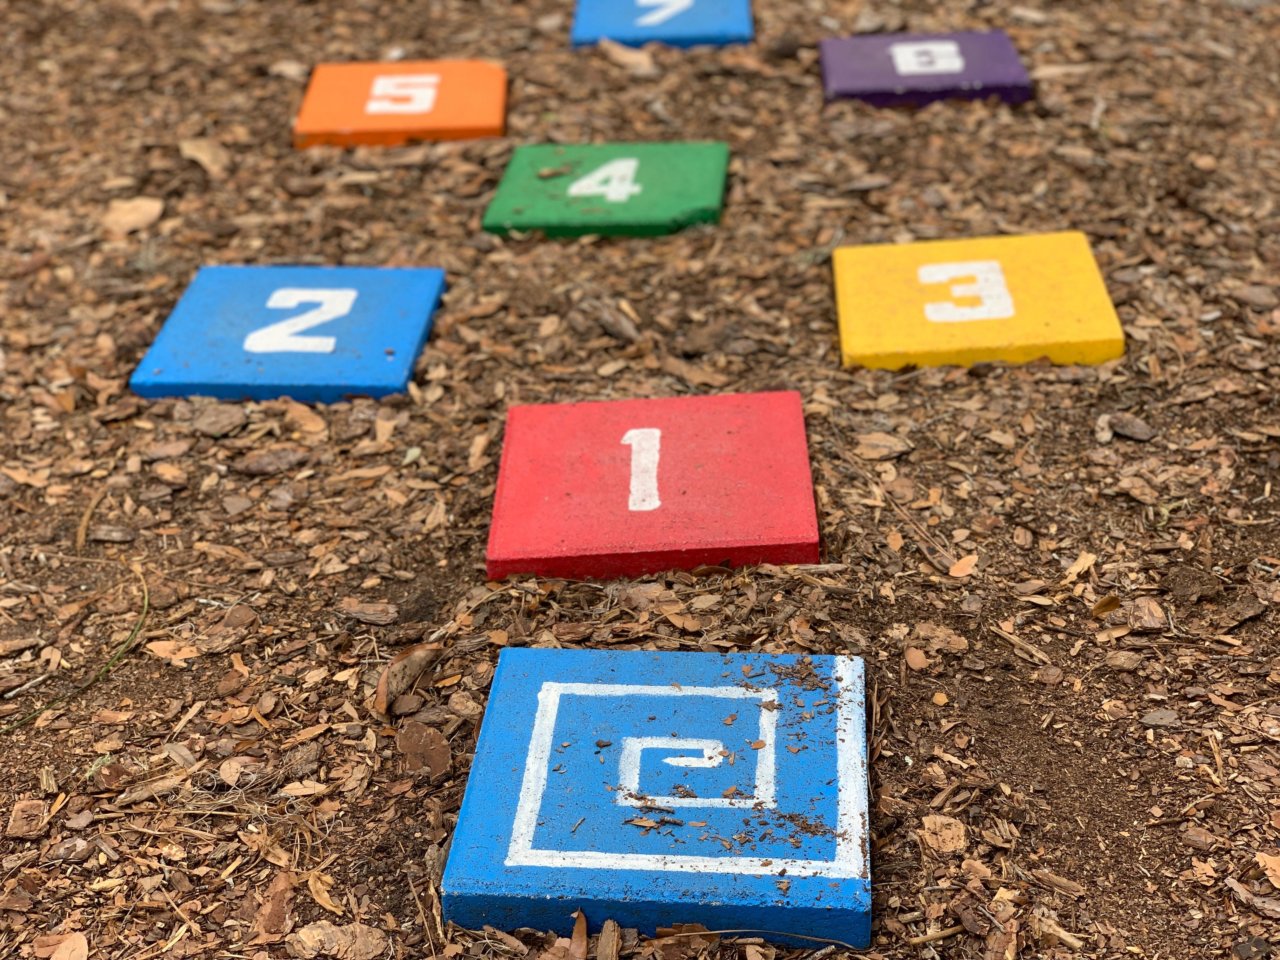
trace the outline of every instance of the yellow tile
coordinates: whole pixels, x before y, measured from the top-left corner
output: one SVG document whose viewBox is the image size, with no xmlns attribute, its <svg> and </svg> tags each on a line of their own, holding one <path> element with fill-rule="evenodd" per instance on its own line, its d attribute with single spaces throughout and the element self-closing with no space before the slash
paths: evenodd
<svg viewBox="0 0 1280 960">
<path fill-rule="evenodd" d="M 1022 363 L 1045 357 L 1059 364 L 1098 364 L 1124 355 L 1124 339 L 1120 324 L 1085 236 L 1077 231 L 1025 236 L 846 247 L 834 250 L 833 259 L 843 363 L 890 370 L 908 366 L 968 365 L 994 361 Z"/>
</svg>

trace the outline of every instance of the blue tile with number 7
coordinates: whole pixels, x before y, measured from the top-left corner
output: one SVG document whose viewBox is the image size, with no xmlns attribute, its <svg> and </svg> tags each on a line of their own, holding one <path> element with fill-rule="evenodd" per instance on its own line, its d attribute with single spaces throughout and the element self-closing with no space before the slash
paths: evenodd
<svg viewBox="0 0 1280 960">
<path fill-rule="evenodd" d="M 215 266 L 202 268 L 182 296 L 130 380 L 132 390 L 145 397 L 190 396 L 261 400 L 288 396 L 300 401 L 331 402 L 355 395 L 382 396 L 405 390 L 446 283 L 443 269 L 410 268 Z"/>
<path fill-rule="evenodd" d="M 754 35 L 750 0 L 579 0 L 570 39 L 575 46 L 594 44 L 604 39 L 635 46 L 654 41 L 682 47 L 698 45 L 719 45 L 750 42 Z"/>
</svg>

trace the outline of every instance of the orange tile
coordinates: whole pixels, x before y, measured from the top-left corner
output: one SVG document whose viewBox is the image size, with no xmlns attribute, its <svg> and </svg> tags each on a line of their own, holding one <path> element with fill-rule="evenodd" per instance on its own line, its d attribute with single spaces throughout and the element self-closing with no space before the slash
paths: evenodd
<svg viewBox="0 0 1280 960">
<path fill-rule="evenodd" d="M 316 65 L 294 125 L 294 146 L 299 148 L 317 145 L 400 145 L 412 140 L 451 140 L 503 135 L 505 124 L 507 73 L 501 66 L 484 61 L 448 60 L 377 63 L 328 63 Z"/>
</svg>

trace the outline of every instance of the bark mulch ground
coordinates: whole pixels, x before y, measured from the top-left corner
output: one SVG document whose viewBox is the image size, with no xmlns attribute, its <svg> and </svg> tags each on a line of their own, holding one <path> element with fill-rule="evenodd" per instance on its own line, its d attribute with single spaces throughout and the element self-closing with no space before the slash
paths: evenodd
<svg viewBox="0 0 1280 960">
<path fill-rule="evenodd" d="M 539 957 L 784 958 L 803 953 L 695 935 L 560 942 L 536 932 L 468 932 L 441 925 L 437 884 L 498 650 L 511 645 L 851 653 L 867 658 L 873 705 L 875 930 L 869 958 L 1263 958 L 1280 942 L 1280 520 L 1274 483 L 1280 478 L 1280 210 L 1280 9 L 1262 0 L 1103 0 L 960 3 L 757 0 L 758 43 L 744 48 L 627 54 L 567 49 L 567 0 L 271 3 L 242 0 L 6 0 L 0 73 L 0 725 L 52 706 L 0 740 L 0 956 L 19 958 Z M 483 552 L 505 408 L 513 403 L 781 388 L 803 391 L 825 551 L 821 566 L 674 573 L 622 582 L 484 581 Z M 140 401 L 125 381 L 196 267 L 221 261 L 443 265 L 452 285 L 408 396 L 311 408 L 291 402 Z M 878 373 L 839 369 L 828 258 L 834 245 L 1064 229 L 1088 232 L 1129 336 L 1126 359 L 1096 369 L 999 366 Z M 734 151 L 724 223 L 654 240 L 497 240 L 477 225 L 515 142 L 718 137 Z M 288 126 L 314 61 L 476 55 L 504 60 L 512 75 L 509 139 L 380 150 L 291 150 Z M 826 34 L 899 29 L 1008 28 L 1035 71 L 1038 99 L 1025 107 L 950 103 L 904 112 L 822 102 L 814 44 Z"/>
</svg>

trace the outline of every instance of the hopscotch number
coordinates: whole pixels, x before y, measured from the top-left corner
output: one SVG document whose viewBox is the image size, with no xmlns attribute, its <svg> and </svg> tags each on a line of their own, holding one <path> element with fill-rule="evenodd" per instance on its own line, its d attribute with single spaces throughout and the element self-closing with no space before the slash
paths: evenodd
<svg viewBox="0 0 1280 960">
<path fill-rule="evenodd" d="M 922 265 L 918 270 L 918 280 L 925 285 L 949 283 L 955 280 L 969 280 L 973 282 L 953 284 L 948 291 L 953 298 L 977 298 L 978 304 L 964 306 L 947 301 L 925 303 L 925 316 L 929 321 L 943 323 L 1009 319 L 1015 315 L 1014 303 L 999 262 L 994 260 Z"/>
<path fill-rule="evenodd" d="M 658 489 L 658 468 L 660 456 L 661 430 L 656 428 L 638 428 L 627 431 L 622 438 L 621 443 L 630 446 L 632 451 L 628 510 L 635 512 L 644 512 L 656 510 L 661 506 Z"/>
<path fill-rule="evenodd" d="M 901 76 L 956 74 L 964 71 L 966 65 L 957 42 L 949 40 L 893 43 L 889 49 L 896 73 Z"/>
<path fill-rule="evenodd" d="M 249 353 L 332 353 L 336 347 L 336 338 L 331 336 L 299 336 L 302 332 L 350 314 L 359 291 L 349 288 L 326 289 L 280 288 L 272 293 L 266 304 L 269 309 L 292 309 L 308 304 L 317 304 L 314 309 L 251 332 L 245 338 L 243 347 Z"/>
<path fill-rule="evenodd" d="M 644 27 L 657 26 L 690 9 L 694 6 L 695 0 L 636 0 L 638 6 L 654 8 L 649 12 L 644 14 L 635 20 L 635 25 Z"/>
<path fill-rule="evenodd" d="M 591 172 L 574 181 L 568 188 L 568 196 L 577 198 L 590 197 L 603 197 L 607 202 L 620 203 L 625 202 L 642 191 L 642 186 L 635 182 L 639 164 L 639 160 L 635 158 L 620 158 L 608 162 Z"/>
<path fill-rule="evenodd" d="M 435 107 L 440 79 L 438 74 L 403 74 L 376 76 L 370 90 L 370 96 L 365 106 L 365 113 L 372 115 L 403 114 L 416 115 L 430 113 Z"/>
</svg>

